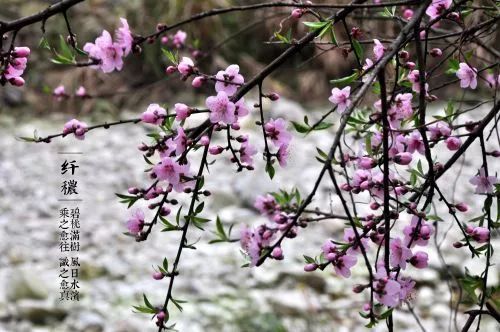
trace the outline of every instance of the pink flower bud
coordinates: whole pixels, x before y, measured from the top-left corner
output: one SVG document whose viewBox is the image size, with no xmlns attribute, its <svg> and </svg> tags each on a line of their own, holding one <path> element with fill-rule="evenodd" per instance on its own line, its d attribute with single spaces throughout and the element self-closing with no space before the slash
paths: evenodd
<svg viewBox="0 0 500 332">
<path fill-rule="evenodd" d="M 9 78 L 9 83 L 17 87 L 20 87 L 24 85 L 25 83 L 24 79 L 21 77 L 14 77 L 10 79 Z"/>
<path fill-rule="evenodd" d="M 420 269 L 425 268 L 428 266 L 428 254 L 422 251 L 418 251 L 412 258 L 411 256 L 410 263 L 415 267 Z"/>
<path fill-rule="evenodd" d="M 29 47 L 15 47 L 13 52 L 13 56 L 18 58 L 22 58 L 27 57 L 30 55 L 30 51 Z"/>
<path fill-rule="evenodd" d="M 192 86 L 196 88 L 198 88 L 202 86 L 205 80 L 206 79 L 202 76 L 198 76 L 194 78 L 192 82 Z"/>
<path fill-rule="evenodd" d="M 274 93 L 269 94 L 268 97 L 271 101 L 276 101 L 280 99 L 280 97 L 278 93 L 272 92 Z"/>
<path fill-rule="evenodd" d="M 360 293 L 367 287 L 364 285 L 358 284 L 354 286 L 352 290 L 353 290 L 354 293 Z"/>
<path fill-rule="evenodd" d="M 495 157 L 496 158 L 500 157 L 500 152 L 499 150 L 495 150 L 491 152 L 491 156 Z"/>
<path fill-rule="evenodd" d="M 370 169 L 376 166 L 377 164 L 377 163 L 373 158 L 367 157 L 362 157 L 358 160 L 358 164 L 361 168 L 366 169 Z"/>
<path fill-rule="evenodd" d="M 400 59 L 407 61 L 408 60 L 410 56 L 409 57 L 409 52 L 408 52 L 404 50 L 403 50 L 401 51 L 400 51 L 398 55 Z"/>
<path fill-rule="evenodd" d="M 370 209 L 375 210 L 377 210 L 380 206 L 380 204 L 376 202 L 372 202 L 370 205 Z"/>
<path fill-rule="evenodd" d="M 169 40 L 170 39 L 166 36 L 163 36 L 161 39 L 161 43 L 163 44 L 167 44 Z"/>
<path fill-rule="evenodd" d="M 139 193 L 139 189 L 135 187 L 131 187 L 128 189 L 128 193 L 134 195 L 135 195 Z"/>
<path fill-rule="evenodd" d="M 463 212 L 467 212 L 468 210 L 468 205 L 462 202 L 457 204 L 456 203 L 455 207 L 458 211 Z"/>
<path fill-rule="evenodd" d="M 430 50 L 429 54 L 433 57 L 441 57 L 442 55 L 442 50 L 438 48 L 434 48 Z"/>
<path fill-rule="evenodd" d="M 172 74 L 176 72 L 177 71 L 177 67 L 175 66 L 168 66 L 166 69 L 166 73 L 168 74 Z"/>
<path fill-rule="evenodd" d="M 164 311 L 160 311 L 156 316 L 157 320 L 161 322 L 163 322 L 166 317 L 166 315 Z"/>
<path fill-rule="evenodd" d="M 460 16 L 459 13 L 455 12 L 452 12 L 448 14 L 447 17 L 448 18 L 451 20 L 458 21 L 460 20 Z"/>
<path fill-rule="evenodd" d="M 164 278 L 165 277 L 163 273 L 159 272 L 154 272 L 156 273 L 153 273 L 152 277 L 154 278 L 152 279 L 159 280 L 160 280 Z"/>
<path fill-rule="evenodd" d="M 412 159 L 412 154 L 408 152 L 401 152 L 397 154 L 396 154 L 393 159 L 395 163 L 399 164 L 400 165 L 407 165 L 411 163 Z"/>
<path fill-rule="evenodd" d="M 292 10 L 291 15 L 293 18 L 298 19 L 303 16 L 303 10 L 299 8 L 297 8 Z"/>
<path fill-rule="evenodd" d="M 326 255 L 326 259 L 331 262 L 335 261 L 336 257 L 337 259 L 337 254 L 333 252 L 331 252 Z"/>
<path fill-rule="evenodd" d="M 473 230 L 474 232 L 474 227 L 471 225 L 467 225 L 465 229 L 465 232 L 469 234 L 472 234 Z"/>
<path fill-rule="evenodd" d="M 426 30 L 422 30 L 419 35 L 420 35 L 420 39 L 423 40 L 427 39 L 426 38 Z"/>
<path fill-rule="evenodd" d="M 213 146 L 209 148 L 209 153 L 212 155 L 217 155 L 221 153 L 224 149 L 223 147 L 219 146 Z"/>
<path fill-rule="evenodd" d="M 447 138 L 445 142 L 448 149 L 452 151 L 458 150 L 460 148 L 461 144 L 461 140 L 457 137 L 455 137 L 451 136 Z"/>
<path fill-rule="evenodd" d="M 231 128 L 234 130 L 239 130 L 241 128 L 239 124 L 237 123 L 233 123 L 232 125 L 231 123 Z"/>
<path fill-rule="evenodd" d="M 403 66 L 406 68 L 410 70 L 413 70 L 416 66 L 417 65 L 413 62 L 408 62 Z"/>
<path fill-rule="evenodd" d="M 414 13 L 413 10 L 409 9 L 406 9 L 405 11 L 404 9 L 403 16 L 406 20 L 410 20 L 412 17 Z"/>
<path fill-rule="evenodd" d="M 489 228 L 481 227 L 475 227 L 472 233 L 472 238 L 479 243 L 485 243 L 489 241 L 490 233 L 488 229 Z"/>
<path fill-rule="evenodd" d="M 185 120 L 190 114 L 190 108 L 186 105 L 182 103 L 176 103 L 174 106 L 174 110 L 176 114 L 176 120 L 179 121 Z"/>
<path fill-rule="evenodd" d="M 281 260 L 284 258 L 282 250 L 280 247 L 275 247 L 277 248 L 274 248 L 271 254 L 271 255 L 274 259 Z"/>
<path fill-rule="evenodd" d="M 160 215 L 163 216 L 167 216 L 171 213 L 171 209 L 167 207 L 163 206 L 160 211 Z"/>
<path fill-rule="evenodd" d="M 201 137 L 199 141 L 199 144 L 203 146 L 207 146 L 210 142 L 210 138 L 206 135 L 205 135 Z"/>
<path fill-rule="evenodd" d="M 458 241 L 456 242 L 454 242 L 453 245 L 454 248 L 460 248 L 464 246 L 464 244 Z"/>
<path fill-rule="evenodd" d="M 341 184 L 340 188 L 345 191 L 351 191 L 352 189 L 352 187 L 347 183 L 343 183 L 345 184 Z"/>
<path fill-rule="evenodd" d="M 304 271 L 309 272 L 315 271 L 318 267 L 318 265 L 314 263 L 311 263 L 304 266 Z"/>
</svg>

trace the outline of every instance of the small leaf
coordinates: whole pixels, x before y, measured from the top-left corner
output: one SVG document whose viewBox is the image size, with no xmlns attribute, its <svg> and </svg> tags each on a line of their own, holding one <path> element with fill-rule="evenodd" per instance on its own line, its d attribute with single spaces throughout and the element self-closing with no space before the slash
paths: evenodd
<svg viewBox="0 0 500 332">
<path fill-rule="evenodd" d="M 343 85 L 347 85 L 351 83 L 358 78 L 359 75 L 358 72 L 354 72 L 354 73 L 348 76 L 342 78 L 331 80 L 330 81 L 331 84 L 345 86 Z"/>
</svg>

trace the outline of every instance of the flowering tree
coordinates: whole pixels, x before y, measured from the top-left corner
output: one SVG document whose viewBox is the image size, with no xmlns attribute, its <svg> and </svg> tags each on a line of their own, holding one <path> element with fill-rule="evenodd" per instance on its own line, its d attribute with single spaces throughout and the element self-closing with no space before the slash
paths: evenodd
<svg viewBox="0 0 500 332">
<path fill-rule="evenodd" d="M 283 260 L 282 243 L 299 236 L 312 221 L 338 220 L 346 223 L 342 238 L 324 238 L 325 244 L 315 253 L 305 253 L 304 271 L 331 270 L 341 278 L 350 278 L 353 266 L 360 265 L 366 269 L 366 283 L 351 286 L 367 303 L 359 310 L 369 328 L 384 320 L 389 331 L 393 331 L 392 312 L 405 304 L 411 306 L 418 270 L 428 267 L 427 247 L 443 219 L 452 220 L 463 239 L 452 244 L 457 250 L 468 250 L 472 257 L 484 261 L 484 270 L 467 273 L 458 286 L 476 300 L 476 307 L 465 313 L 469 316 L 461 331 L 468 331 L 475 321 L 480 328 L 482 316 L 488 315 L 500 322 L 497 293 L 499 286 L 487 287 L 488 275 L 494 260 L 490 239 L 500 225 L 494 212 L 495 204 L 499 209 L 500 187 L 494 165 L 499 155 L 498 113 L 500 105 L 496 94 L 500 85 L 499 51 L 488 43 L 500 17 L 498 4 L 490 1 L 438 0 L 371 2 L 356 0 L 348 4 L 300 2 L 271 2 L 215 9 L 198 14 L 176 23 L 158 24 L 155 32 L 144 36 L 131 29 L 126 19 L 120 17 L 120 25 L 113 34 L 105 30 L 92 42 L 88 42 L 80 49 L 66 12 L 82 0 L 63 0 L 34 15 L 11 22 L 0 22 L 2 72 L 0 83 L 21 87 L 26 83 L 22 76 L 27 66 L 30 48 L 16 44 L 16 34 L 26 26 L 46 21 L 51 15 L 64 15 L 69 35 L 54 52 L 53 62 L 63 65 L 85 67 L 111 74 L 124 68 L 124 57 L 132 57 L 149 44 L 159 42 L 170 64 L 165 72 L 182 80 L 191 80 L 194 89 L 211 84 L 214 92 L 206 97 L 205 107 L 189 106 L 176 99 L 166 106 L 152 102 L 138 118 L 90 126 L 76 119 L 66 122 L 61 132 L 44 137 L 23 137 L 25 141 L 40 143 L 70 136 L 83 140 L 94 130 L 122 125 L 145 123 L 151 126 L 150 142 L 139 144 L 151 181 L 128 188 L 128 194 L 116 194 L 128 208 L 135 207 L 126 224 L 129 235 L 142 242 L 155 230 L 173 232 L 180 243 L 176 253 L 169 252 L 153 274 L 155 280 L 168 279 L 164 303 L 153 305 L 144 294 L 144 303 L 134 307 L 138 312 L 153 315 L 159 331 L 174 329 L 168 313 L 174 307 L 181 309 L 182 300 L 175 297 L 174 282 L 182 274 L 178 266 L 185 249 L 196 249 L 188 240 L 190 227 L 204 229 L 210 220 L 202 216 L 211 188 L 205 188 L 205 177 L 211 164 L 221 158 L 230 158 L 236 173 L 251 173 L 254 169 L 254 158 L 260 155 L 265 160 L 265 170 L 272 180 L 277 170 L 286 172 L 290 144 L 299 144 L 301 135 L 314 135 L 316 131 L 330 130 L 335 134 L 328 151 L 317 150 L 316 159 L 322 166 L 315 182 L 309 184 L 309 192 L 301 193 L 296 189 L 264 194 L 256 198 L 255 207 L 270 221 L 256 227 L 241 225 L 240 233 L 224 228 L 218 217 L 215 222 L 215 242 L 239 242 L 246 257 L 245 267 L 257 268 L 269 260 Z M 196 63 L 203 50 L 190 44 L 188 35 L 179 28 L 209 17 L 239 11 L 250 13 L 264 8 L 270 10 L 288 9 L 282 20 L 300 20 L 310 31 L 302 36 L 283 33 L 281 27 L 272 37 L 273 42 L 287 45 L 287 49 L 251 78 L 245 77 L 237 63 L 215 73 L 207 73 Z M 332 78 L 331 109 L 316 119 L 305 117 L 303 122 L 290 122 L 282 118 L 268 118 L 262 99 L 279 102 L 279 94 L 263 90 L 264 80 L 308 45 L 325 48 L 324 53 L 341 51 L 345 58 L 354 58 L 356 64 L 349 76 Z M 470 179 L 456 178 L 470 188 L 470 199 L 483 202 L 477 217 L 467 221 L 461 214 L 469 209 L 467 202 L 455 202 L 444 194 L 439 179 L 471 149 L 479 149 L 482 159 L 474 161 L 478 174 Z M 468 109 L 461 100 L 449 102 L 440 114 L 429 114 L 427 105 L 436 101 L 446 86 L 465 94 L 479 89 L 485 99 Z M 383 18 L 398 27 L 396 37 L 380 32 L 379 39 L 364 39 L 360 21 Z M 265 150 L 258 151 L 240 127 L 240 120 L 253 112 L 257 114 Z M 339 216 L 324 206 L 314 206 L 313 200 L 320 185 L 325 183 L 333 188 L 343 211 Z M 54 98 L 93 98 L 82 85 L 72 97 L 60 86 L 53 90 Z M 446 206 L 449 215 L 431 214 L 433 204 Z M 244 97 L 251 91 L 257 91 L 258 100 L 249 106 Z M 178 197 L 189 196 L 190 205 L 178 207 Z M 138 206 L 142 204 L 154 213 L 150 220 Z M 334 112 L 341 115 L 339 123 L 328 122 Z M 361 102 L 372 95 L 377 101 L 372 105 Z M 451 151 L 451 158 L 442 158 L 442 148 Z M 340 30 L 347 37 L 342 41 L 335 36 Z M 484 104 L 491 106 L 487 113 L 480 111 Z"/>
</svg>

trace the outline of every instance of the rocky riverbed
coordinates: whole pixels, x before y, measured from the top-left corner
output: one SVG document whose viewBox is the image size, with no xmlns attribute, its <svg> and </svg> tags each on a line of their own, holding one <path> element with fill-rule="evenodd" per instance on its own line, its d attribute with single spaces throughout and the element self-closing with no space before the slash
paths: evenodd
<svg viewBox="0 0 500 332">
<path fill-rule="evenodd" d="M 28 121 L 2 114 L 0 124 L 0 331 L 28 332 L 69 331 L 108 331 L 119 332 L 156 331 L 150 317 L 132 312 L 132 305 L 141 304 L 143 292 L 155 303 L 163 303 L 168 280 L 156 281 L 152 279 L 153 265 L 159 264 L 165 256 L 172 260 L 177 250 L 179 234 L 159 232 L 158 226 L 146 242 L 137 243 L 131 238 L 123 235 L 128 212 L 113 193 L 125 192 L 128 187 L 148 182 L 143 172 L 144 162 L 136 146 L 144 139 L 149 127 L 141 125 L 125 125 L 107 130 L 96 130 L 89 133 L 83 142 L 72 138 L 56 139 L 50 144 L 32 144 L 19 141 L 15 136 L 30 136 L 35 128 L 41 136 L 58 132 L 68 118 L 60 114 Z M 313 224 L 301 231 L 296 239 L 284 241 L 284 261 L 270 261 L 259 268 L 239 268 L 244 262 L 238 243 L 209 245 L 208 241 L 215 236 L 209 231 L 189 230 L 189 242 L 197 241 L 197 251 L 186 250 L 182 257 L 179 277 L 175 279 L 174 296 L 187 301 L 183 314 L 171 309 L 172 320 L 180 331 L 340 331 L 367 331 L 358 313 L 366 298 L 351 293 L 353 284 L 367 282 L 362 264 L 354 268 L 352 279 L 342 279 L 328 271 L 304 274 L 302 254 L 314 256 L 327 237 L 342 238 L 342 223 L 336 220 Z M 206 178 L 206 187 L 214 193 L 207 199 L 205 215 L 212 219 L 218 214 L 226 225 L 257 224 L 265 221 L 252 207 L 256 195 L 281 188 L 290 189 L 296 186 L 305 194 L 310 189 L 321 165 L 313 159 L 317 146 L 325 150 L 329 147 L 335 127 L 330 132 L 322 131 L 304 138 L 295 133 L 291 158 L 287 170 L 278 170 L 275 181 L 271 182 L 258 161 L 255 171 L 236 174 L 226 158 L 219 158 Z M 64 203 L 67 208 L 77 204 L 81 211 L 81 301 L 73 303 L 58 302 L 58 209 L 64 205 L 58 199 L 62 177 L 58 168 L 68 155 L 59 155 L 59 151 L 81 151 L 83 155 L 75 155 L 80 167 L 77 171 L 81 203 Z M 433 244 L 430 248 L 430 268 L 423 270 L 410 269 L 418 284 L 414 309 L 426 331 L 448 331 L 450 324 L 450 292 L 445 279 L 448 271 L 460 274 L 465 266 L 476 273 L 484 268 L 484 262 L 470 260 L 466 250 L 453 249 L 451 245 L 460 235 L 452 228 L 440 248 L 449 267 L 444 269 Z M 456 201 L 466 200 L 471 207 L 464 221 L 478 214 L 482 201 L 470 198 L 474 188 L 465 180 L 453 185 L 458 173 L 466 180 L 475 173 L 480 163 L 471 153 L 439 181 L 446 193 Z M 297 105 L 285 99 L 273 104 L 271 117 L 284 116 L 291 120 L 301 120 L 305 112 Z M 406 305 L 395 313 L 396 331 L 420 331 L 419 327 Z M 332 204 L 334 211 L 341 213 L 339 202 L 330 196 L 332 188 L 324 184 L 313 204 L 321 206 Z M 436 214 L 441 214 L 445 221 L 438 224 L 438 243 L 453 222 L 443 207 L 438 205 Z M 253 124 L 255 118 L 245 121 L 242 130 L 258 141 L 258 132 Z M 498 284 L 498 264 L 490 270 L 489 284 Z M 495 324 L 490 318 L 484 318 L 484 331 L 493 331 Z M 444 161 L 451 153 L 442 150 L 437 158 Z M 458 314 L 458 327 L 463 325 L 464 315 Z M 386 331 L 381 323 L 374 331 Z M 498 249 L 498 236 L 492 239 Z M 206 230 L 215 229 L 212 222 Z"/>
</svg>

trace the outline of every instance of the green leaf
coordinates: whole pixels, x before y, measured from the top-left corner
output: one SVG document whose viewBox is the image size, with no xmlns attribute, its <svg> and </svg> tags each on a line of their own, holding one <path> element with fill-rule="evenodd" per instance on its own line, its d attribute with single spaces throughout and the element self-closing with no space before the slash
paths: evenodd
<svg viewBox="0 0 500 332">
<path fill-rule="evenodd" d="M 60 39 L 59 37 L 60 56 L 61 55 L 66 58 L 70 59 L 74 59 L 74 56 L 72 51 L 68 45 L 65 39 L 62 35 L 59 35 Z"/>
<path fill-rule="evenodd" d="M 358 60 L 359 58 L 361 62 L 363 59 L 363 50 L 362 46 L 359 42 L 358 40 L 354 39 L 352 41 L 352 45 L 355 53 L 355 55 L 356 53 Z"/>
<path fill-rule="evenodd" d="M 202 212 L 204 207 L 204 202 L 202 202 L 196 207 L 195 212 L 195 214 L 198 214 Z"/>
<path fill-rule="evenodd" d="M 155 314 L 156 312 L 156 311 L 150 308 L 145 307 L 141 306 L 133 306 L 134 309 L 139 313 Z"/>
<path fill-rule="evenodd" d="M 154 310 L 155 309 L 153 305 L 150 303 L 145 294 L 143 294 L 144 302 L 147 307 Z"/>
<path fill-rule="evenodd" d="M 323 28 L 331 23 L 331 21 L 326 21 L 324 22 L 303 22 L 303 24 L 310 28 L 312 30 L 318 30 Z"/>
<path fill-rule="evenodd" d="M 354 73 L 350 75 L 339 79 L 331 80 L 330 81 L 331 84 L 338 85 L 347 85 L 351 83 L 358 78 L 359 74 L 358 72 L 354 72 Z"/>
<path fill-rule="evenodd" d="M 448 62 L 448 70 L 445 72 L 448 74 L 454 74 L 458 71 L 459 67 L 459 61 L 455 59 L 449 59 Z"/>
<path fill-rule="evenodd" d="M 270 178 L 270 179 L 274 179 L 273 178 L 275 174 L 275 170 L 271 163 L 267 163 L 266 166 L 265 170 L 268 174 Z"/>
<path fill-rule="evenodd" d="M 304 125 L 294 121 L 291 121 L 294 128 L 297 132 L 301 133 L 305 133 L 309 132 L 310 128 L 310 127 Z"/>
<path fill-rule="evenodd" d="M 162 51 L 163 53 L 171 63 L 176 64 L 178 63 L 178 58 L 176 54 L 175 54 L 169 50 L 162 48 Z"/>
<path fill-rule="evenodd" d="M 314 127 L 314 131 L 318 131 L 326 129 L 331 127 L 332 125 L 333 127 L 333 123 L 323 122 L 322 122 L 318 124 Z"/>
</svg>

